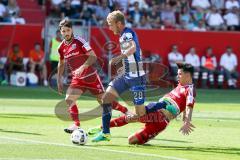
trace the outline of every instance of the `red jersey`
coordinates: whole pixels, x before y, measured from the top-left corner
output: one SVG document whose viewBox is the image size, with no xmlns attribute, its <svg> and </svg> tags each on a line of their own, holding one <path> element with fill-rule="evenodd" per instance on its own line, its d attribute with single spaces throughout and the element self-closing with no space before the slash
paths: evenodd
<svg viewBox="0 0 240 160">
<path fill-rule="evenodd" d="M 195 88 L 193 84 L 189 85 L 182 86 L 181 84 L 177 84 L 179 85 L 169 93 L 164 96 L 165 98 L 169 98 L 171 102 L 173 102 L 179 108 L 180 112 L 184 111 L 186 109 L 186 105 L 187 106 L 193 107 L 195 102 L 196 93 Z"/>
<path fill-rule="evenodd" d="M 70 70 L 73 76 L 74 76 L 74 71 L 84 64 L 86 60 L 87 60 L 89 56 L 87 53 L 92 50 L 92 49 L 88 42 L 86 42 L 83 38 L 74 36 L 74 37 L 71 43 L 69 44 L 67 44 L 65 40 L 63 40 L 58 49 L 59 55 L 60 53 L 60 59 L 62 60 L 64 59 L 66 64 L 67 64 L 68 69 Z M 87 77 L 96 73 L 95 69 L 94 68 L 90 66 L 91 67 L 86 68 L 79 78 L 82 78 Z"/>
</svg>

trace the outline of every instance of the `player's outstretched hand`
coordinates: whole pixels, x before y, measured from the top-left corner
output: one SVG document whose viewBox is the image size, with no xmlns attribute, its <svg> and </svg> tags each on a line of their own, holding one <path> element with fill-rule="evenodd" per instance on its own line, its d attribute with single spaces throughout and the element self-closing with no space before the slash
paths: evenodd
<svg viewBox="0 0 240 160">
<path fill-rule="evenodd" d="M 189 122 L 184 122 L 184 125 L 180 128 L 179 132 L 182 132 L 183 135 L 190 135 L 188 134 L 195 130 L 192 129 L 196 127 L 195 126 Z"/>
<path fill-rule="evenodd" d="M 85 68 L 82 64 L 82 66 L 75 70 L 74 73 L 76 77 L 81 77 L 82 74 L 85 69 Z"/>
</svg>

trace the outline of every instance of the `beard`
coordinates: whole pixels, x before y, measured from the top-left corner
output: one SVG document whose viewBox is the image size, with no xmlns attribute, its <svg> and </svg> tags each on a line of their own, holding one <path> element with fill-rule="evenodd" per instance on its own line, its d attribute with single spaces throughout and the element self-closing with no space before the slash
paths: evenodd
<svg viewBox="0 0 240 160">
<path fill-rule="evenodd" d="M 67 42 L 71 42 L 73 37 L 73 35 L 69 36 L 65 36 L 65 39 Z"/>
</svg>

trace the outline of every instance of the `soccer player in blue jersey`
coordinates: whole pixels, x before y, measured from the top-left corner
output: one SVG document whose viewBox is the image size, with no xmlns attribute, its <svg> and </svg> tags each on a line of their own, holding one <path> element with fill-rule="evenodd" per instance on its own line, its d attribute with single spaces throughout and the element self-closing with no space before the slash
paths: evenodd
<svg viewBox="0 0 240 160">
<path fill-rule="evenodd" d="M 120 11 L 113 11 L 107 16 L 107 20 L 110 30 L 115 34 L 120 36 L 119 41 L 121 48 L 121 54 L 110 61 L 111 65 L 115 65 L 122 61 L 125 69 L 125 73 L 120 77 L 117 78 L 110 82 L 106 91 L 102 99 L 103 108 L 102 119 L 102 131 L 92 140 L 93 142 L 106 141 L 110 141 L 110 124 L 111 116 L 112 112 L 111 103 L 124 92 L 130 90 L 133 94 L 133 102 L 135 106 L 136 115 L 141 116 L 145 114 L 144 99 L 145 101 L 144 93 L 146 81 L 145 77 L 145 73 L 143 67 L 141 51 L 137 35 L 132 29 L 125 27 L 125 19 L 124 14 Z"/>
</svg>

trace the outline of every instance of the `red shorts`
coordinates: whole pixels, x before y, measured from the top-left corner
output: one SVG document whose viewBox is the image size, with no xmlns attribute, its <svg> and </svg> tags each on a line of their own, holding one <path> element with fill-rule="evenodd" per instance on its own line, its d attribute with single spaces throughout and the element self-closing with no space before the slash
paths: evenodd
<svg viewBox="0 0 240 160">
<path fill-rule="evenodd" d="M 98 74 L 96 73 L 88 77 L 86 77 L 82 79 L 81 79 L 77 77 L 73 77 L 71 81 L 70 87 L 75 88 L 81 89 L 84 93 L 87 89 L 88 90 L 94 95 L 96 95 L 104 93 L 104 88 L 100 78 Z"/>
<path fill-rule="evenodd" d="M 153 112 L 155 113 L 151 113 L 151 117 L 148 119 L 152 119 L 152 115 L 156 115 L 154 119 L 158 121 L 155 121 L 145 123 L 145 127 L 143 128 L 139 131 L 134 134 L 134 135 L 138 140 L 138 144 L 143 144 L 150 140 L 151 139 L 155 137 L 162 131 L 166 128 L 169 122 L 166 119 L 162 112 Z M 145 116 L 149 116 L 149 113 L 148 115 Z"/>
</svg>

